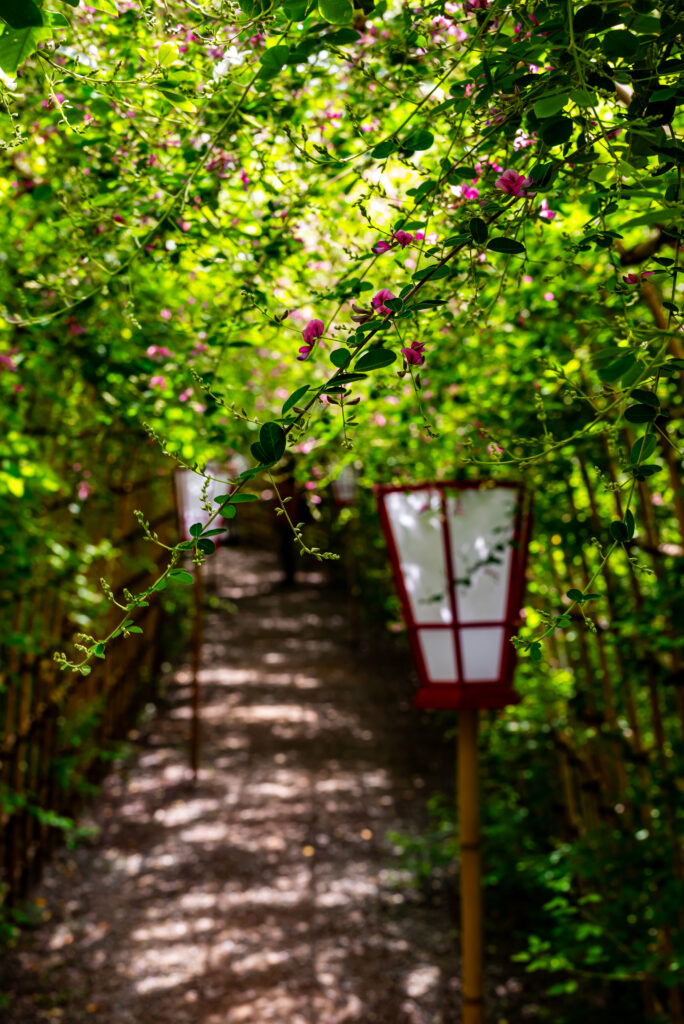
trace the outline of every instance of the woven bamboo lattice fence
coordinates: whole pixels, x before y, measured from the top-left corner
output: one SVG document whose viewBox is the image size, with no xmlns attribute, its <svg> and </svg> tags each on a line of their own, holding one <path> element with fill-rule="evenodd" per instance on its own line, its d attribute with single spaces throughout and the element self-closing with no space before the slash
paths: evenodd
<svg viewBox="0 0 684 1024">
<path fill-rule="evenodd" d="M 11 627 L 0 640 L 0 896 L 7 906 L 17 902 L 40 875 L 41 868 L 84 800 L 104 761 L 123 737 L 154 690 L 155 673 L 162 659 L 159 600 L 140 610 L 138 622 L 143 634 L 112 645 L 108 657 L 87 676 L 60 671 L 53 659 L 55 650 L 70 648 L 75 632 L 92 632 L 114 620 L 113 610 L 96 584 L 102 576 L 116 589 L 140 589 L 149 583 L 163 549 L 146 544 L 132 512 L 140 506 L 162 540 L 177 539 L 176 511 L 170 469 L 144 438 L 124 437 L 121 449 L 91 450 L 89 464 L 94 466 L 92 493 L 80 495 L 81 501 L 60 497 L 36 511 L 32 524 L 35 534 L 50 538 L 43 549 L 31 552 L 29 573 L 15 573 L 0 584 L 0 602 Z"/>
</svg>

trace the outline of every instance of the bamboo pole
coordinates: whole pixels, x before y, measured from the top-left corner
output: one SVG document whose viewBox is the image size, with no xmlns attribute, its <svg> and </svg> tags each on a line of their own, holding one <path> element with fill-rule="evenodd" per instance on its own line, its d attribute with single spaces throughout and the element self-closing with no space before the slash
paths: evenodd
<svg viewBox="0 0 684 1024">
<path fill-rule="evenodd" d="M 200 727 L 200 690 L 199 675 L 201 664 L 203 633 L 202 606 L 203 602 L 203 578 L 201 565 L 197 565 L 196 578 L 194 590 L 195 602 L 192 644 L 192 694 L 191 698 L 192 712 L 191 720 L 190 753 L 191 766 L 195 782 L 197 779 L 200 760 L 200 748 L 201 744 Z"/>
<path fill-rule="evenodd" d="M 457 763 L 457 786 L 459 821 L 461 918 L 463 1024 L 484 1024 L 483 922 L 482 899 L 482 877 L 477 749 L 478 713 L 475 709 L 459 711 Z"/>
</svg>

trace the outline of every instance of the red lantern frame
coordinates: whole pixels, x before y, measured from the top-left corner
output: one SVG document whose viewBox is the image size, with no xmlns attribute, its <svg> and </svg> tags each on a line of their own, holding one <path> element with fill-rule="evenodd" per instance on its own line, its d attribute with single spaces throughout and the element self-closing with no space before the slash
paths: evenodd
<svg viewBox="0 0 684 1024">
<path fill-rule="evenodd" d="M 531 521 L 531 514 L 521 485 L 507 481 L 448 481 L 403 485 L 379 485 L 375 489 L 379 513 L 419 679 L 420 687 L 414 699 L 415 707 L 430 709 L 474 709 L 496 708 L 519 702 L 520 698 L 512 688 L 516 652 L 510 641 L 519 622 L 519 612 L 523 597 Z M 512 555 L 504 619 L 460 622 L 451 543 L 451 528 L 447 511 L 447 498 L 450 493 L 485 489 L 508 489 L 516 492 L 516 503 L 513 522 Z M 386 496 L 398 492 L 417 492 L 422 491 L 439 492 L 444 564 L 448 587 L 451 622 L 417 622 L 413 613 L 385 500 Z M 503 641 L 497 679 L 482 681 L 464 679 L 461 629 L 503 628 Z M 435 682 L 430 676 L 418 635 L 419 630 L 438 629 L 453 635 L 458 682 Z"/>
</svg>

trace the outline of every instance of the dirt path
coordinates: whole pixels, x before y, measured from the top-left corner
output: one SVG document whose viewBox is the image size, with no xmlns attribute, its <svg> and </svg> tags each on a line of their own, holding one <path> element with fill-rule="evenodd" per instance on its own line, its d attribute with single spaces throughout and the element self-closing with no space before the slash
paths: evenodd
<svg viewBox="0 0 684 1024">
<path fill-rule="evenodd" d="M 203 696 L 203 768 L 194 787 L 187 766 L 189 670 L 182 667 L 170 689 L 171 706 L 135 740 L 136 752 L 126 771 L 109 777 L 92 815 L 101 831 L 94 843 L 60 854 L 35 897 L 48 916 L 4 962 L 4 990 L 15 993 L 3 1019 L 15 1024 L 62 1021 L 66 1024 L 267 1024 L 453 1024 L 460 1018 L 453 918 L 442 905 L 427 907 L 397 883 L 396 859 L 386 838 L 388 830 L 418 831 L 426 794 L 451 767 L 451 752 L 410 708 L 409 666 L 364 648 L 348 623 L 344 598 L 326 588 L 315 574 L 303 575 L 295 591 L 277 589 L 278 570 L 271 556 L 227 549 L 220 553 L 218 598 L 238 604 L 238 616 L 216 607 L 207 614 L 201 683 Z"/>
</svg>

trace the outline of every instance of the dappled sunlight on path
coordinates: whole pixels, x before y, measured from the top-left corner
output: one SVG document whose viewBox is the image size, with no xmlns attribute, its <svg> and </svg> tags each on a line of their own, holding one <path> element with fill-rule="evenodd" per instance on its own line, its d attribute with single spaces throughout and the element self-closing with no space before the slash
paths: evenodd
<svg viewBox="0 0 684 1024">
<path fill-rule="evenodd" d="M 187 766 L 190 670 L 183 666 L 170 687 L 171 706 L 137 740 L 138 755 L 123 772 L 110 776 L 93 813 L 102 832 L 93 844 L 59 857 L 37 896 L 51 916 L 12 957 L 13 987 L 18 993 L 10 1012 L 12 1024 L 58 1020 L 71 1024 L 227 1024 L 273 1022 L 280 1024 L 450 1024 L 458 1019 L 458 963 L 445 907 L 425 906 L 399 883 L 387 831 L 420 828 L 423 799 L 421 772 L 451 760 L 410 709 L 406 666 L 388 664 L 361 645 L 342 612 L 345 602 L 326 588 L 318 574 L 302 575 L 298 588 L 283 592 L 270 555 L 223 550 L 208 584 L 215 597 L 206 621 L 202 672 L 202 766 L 195 786 Z"/>
</svg>

